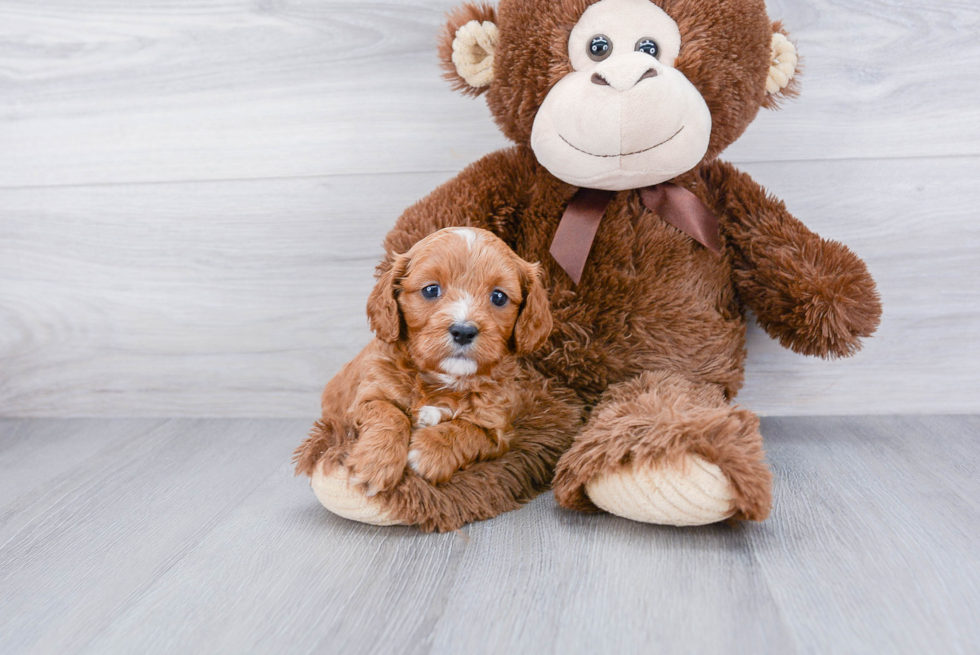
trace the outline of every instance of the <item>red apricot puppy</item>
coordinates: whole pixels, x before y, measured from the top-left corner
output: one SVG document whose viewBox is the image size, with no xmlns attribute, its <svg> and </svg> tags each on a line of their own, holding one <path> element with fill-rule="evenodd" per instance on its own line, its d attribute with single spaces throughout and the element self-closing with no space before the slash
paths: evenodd
<svg viewBox="0 0 980 655">
<path fill-rule="evenodd" d="M 446 228 L 425 237 L 404 254 L 397 256 L 392 267 L 381 277 L 368 299 L 368 316 L 377 338 L 335 377 L 324 391 L 324 408 L 345 413 L 358 435 L 345 461 L 352 484 L 364 486 L 369 496 L 396 486 L 408 467 L 434 484 L 448 481 L 454 472 L 474 462 L 499 457 L 508 450 L 513 433 L 512 422 L 519 407 L 519 356 L 541 347 L 552 330 L 547 295 L 539 280 L 539 266 L 522 260 L 498 237 L 480 228 Z"/>
</svg>

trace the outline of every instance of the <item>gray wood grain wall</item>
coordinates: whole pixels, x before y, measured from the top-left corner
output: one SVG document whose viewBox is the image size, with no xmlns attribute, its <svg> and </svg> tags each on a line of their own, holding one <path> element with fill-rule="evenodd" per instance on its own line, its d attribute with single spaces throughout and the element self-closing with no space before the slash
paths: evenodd
<svg viewBox="0 0 980 655">
<path fill-rule="evenodd" d="M 315 416 L 319 387 L 370 338 L 362 312 L 383 235 L 403 208 L 485 153 L 506 145 L 482 102 L 451 94 L 436 68 L 434 37 L 452 0 L 262 1 L 0 0 L 0 416 Z M 980 183 L 980 9 L 974 0 L 909 2 L 897 0 L 778 0 L 768 6 L 797 39 L 805 64 L 802 97 L 778 112 L 764 112 L 726 156 L 782 197 L 800 218 L 824 236 L 845 241 L 866 259 L 880 286 L 886 309 L 881 331 L 856 358 L 835 362 L 809 360 L 783 350 L 758 330 L 751 332 L 748 383 L 739 401 L 763 413 L 796 414 L 980 411 Z"/>
</svg>

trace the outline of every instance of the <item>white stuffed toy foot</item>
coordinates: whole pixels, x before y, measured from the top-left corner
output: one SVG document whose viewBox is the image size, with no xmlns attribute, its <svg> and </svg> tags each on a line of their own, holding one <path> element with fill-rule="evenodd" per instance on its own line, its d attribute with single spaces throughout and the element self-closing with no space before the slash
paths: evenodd
<svg viewBox="0 0 980 655">
<path fill-rule="evenodd" d="M 403 524 L 401 520 L 393 519 L 384 509 L 376 498 L 367 497 L 353 485 L 349 484 L 349 472 L 342 466 L 337 466 L 327 473 L 322 471 L 322 466 L 317 466 L 311 478 L 311 486 L 318 500 L 330 512 L 347 519 L 373 525 L 385 526 Z"/>
<path fill-rule="evenodd" d="M 689 455 L 675 465 L 628 467 L 615 472 L 600 474 L 585 485 L 585 493 L 596 506 L 610 513 L 640 522 L 677 526 L 705 525 L 725 520 L 735 513 L 731 483 L 717 466 L 696 455 Z"/>
</svg>

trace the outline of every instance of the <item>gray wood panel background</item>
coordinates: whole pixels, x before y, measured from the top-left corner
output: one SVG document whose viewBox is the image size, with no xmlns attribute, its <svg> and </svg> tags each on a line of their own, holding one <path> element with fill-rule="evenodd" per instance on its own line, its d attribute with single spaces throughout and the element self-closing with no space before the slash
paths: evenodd
<svg viewBox="0 0 980 655">
<path fill-rule="evenodd" d="M 370 338 L 362 312 L 383 235 L 403 208 L 483 154 L 506 145 L 483 103 L 452 94 L 439 76 L 433 39 L 452 0 L 244 2 L 240 0 L 138 1 L 0 0 L 0 416 L 314 416 L 320 386 Z M 805 65 L 802 97 L 778 112 L 764 112 L 726 155 L 779 195 L 802 220 L 826 237 L 844 240 L 866 259 L 879 282 L 886 309 L 881 331 L 856 358 L 837 362 L 808 360 L 781 349 L 756 329 L 751 333 L 748 383 L 739 401 L 763 413 L 798 414 L 980 411 L 980 215 L 980 7 L 972 0 L 834 2 L 827 0 L 773 0 L 768 7 L 796 37 Z"/>
</svg>

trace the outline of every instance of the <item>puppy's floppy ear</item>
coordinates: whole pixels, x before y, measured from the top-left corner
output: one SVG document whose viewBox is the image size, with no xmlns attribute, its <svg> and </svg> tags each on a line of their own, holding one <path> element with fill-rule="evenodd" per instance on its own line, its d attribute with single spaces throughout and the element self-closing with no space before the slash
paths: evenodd
<svg viewBox="0 0 980 655">
<path fill-rule="evenodd" d="M 795 45 L 788 37 L 788 33 L 778 20 L 772 24 L 773 32 L 770 47 L 770 66 L 766 82 L 766 92 L 762 107 L 769 109 L 778 109 L 781 101 L 787 99 L 796 97 L 799 92 L 799 86 L 798 75 L 800 71 L 799 58 Z"/>
<path fill-rule="evenodd" d="M 493 6 L 486 3 L 476 4 L 466 3 L 452 11 L 448 16 L 447 24 L 444 31 L 439 38 L 439 55 L 445 78 L 451 82 L 454 89 L 469 95 L 476 96 L 487 90 L 492 82 L 494 58 L 498 37 L 498 30 L 496 24 L 496 12 Z"/>
<path fill-rule="evenodd" d="M 550 335 L 553 328 L 553 322 L 550 310 L 548 294 L 541 280 L 541 268 L 539 264 L 531 264 L 522 261 L 524 269 L 521 276 L 524 297 L 515 327 L 514 336 L 517 352 L 521 354 L 528 354 L 542 347 Z"/>
<path fill-rule="evenodd" d="M 400 289 L 400 281 L 405 275 L 410 257 L 406 254 L 395 255 L 391 268 L 379 276 L 377 283 L 369 296 L 367 307 L 367 313 L 370 326 L 378 338 L 389 343 L 397 341 L 401 331 L 401 320 L 397 298 L 397 294 Z"/>
</svg>

